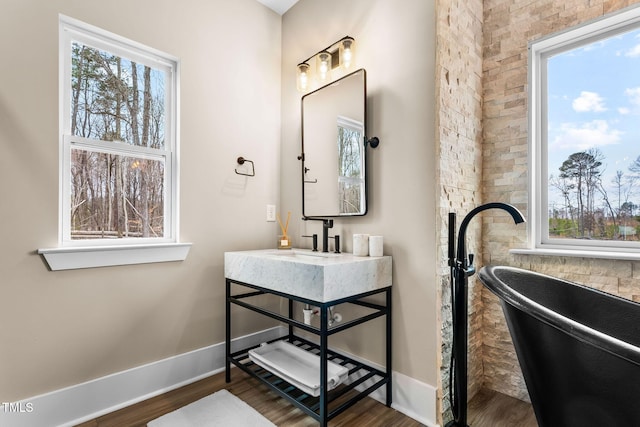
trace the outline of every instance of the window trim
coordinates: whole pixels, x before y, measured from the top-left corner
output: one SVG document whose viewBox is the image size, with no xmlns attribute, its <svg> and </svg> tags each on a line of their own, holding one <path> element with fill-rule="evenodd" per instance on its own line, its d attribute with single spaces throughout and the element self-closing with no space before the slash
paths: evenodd
<svg viewBox="0 0 640 427">
<path fill-rule="evenodd" d="M 528 73 L 529 91 L 528 120 L 529 168 L 529 207 L 528 248 L 511 250 L 512 253 L 527 254 L 572 256 L 623 259 L 640 259 L 640 244 L 636 242 L 613 241 L 568 239 L 548 239 L 548 187 L 547 128 L 548 128 L 545 99 L 547 90 L 546 60 L 553 55 L 627 31 L 632 26 L 638 27 L 640 23 L 640 5 L 635 5 L 612 14 L 540 39 L 529 43 L 529 62 Z"/>
<path fill-rule="evenodd" d="M 38 250 L 53 270 L 185 260 L 191 243 L 179 243 L 179 100 L 180 62 L 178 58 L 67 16 L 59 14 L 59 172 L 58 247 Z M 164 238 L 139 238 L 75 240 L 70 240 L 70 213 L 67 206 L 71 191 L 67 184 L 70 179 L 70 152 L 73 145 L 102 151 L 101 142 L 68 134 L 70 123 L 70 91 L 64 90 L 68 87 L 70 76 L 71 41 L 76 41 L 134 60 L 138 63 L 163 70 L 166 74 L 165 88 L 167 92 L 165 110 L 167 121 L 165 129 L 165 150 L 149 149 L 142 147 L 120 147 L 125 149 L 117 151 L 121 154 L 128 153 L 157 159 L 163 157 L 165 162 L 165 188 L 165 204 L 165 217 L 170 216 L 165 222 Z"/>
<path fill-rule="evenodd" d="M 101 267 L 130 265 L 151 263 L 181 261 L 185 260 L 192 245 L 191 243 L 173 243 L 157 244 L 141 244 L 135 245 L 67 247 L 61 248 L 39 249 L 37 253 L 44 257 L 51 271 L 55 271 Z"/>
</svg>

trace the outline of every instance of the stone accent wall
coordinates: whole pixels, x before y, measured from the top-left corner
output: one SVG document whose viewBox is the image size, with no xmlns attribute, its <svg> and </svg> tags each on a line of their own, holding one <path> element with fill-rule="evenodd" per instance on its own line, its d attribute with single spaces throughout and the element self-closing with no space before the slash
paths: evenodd
<svg viewBox="0 0 640 427">
<path fill-rule="evenodd" d="M 482 101 L 482 0 L 436 0 L 437 27 L 436 32 L 436 129 L 438 169 L 436 174 L 439 194 L 438 216 L 441 226 L 438 231 L 439 251 L 439 299 L 442 346 L 441 357 L 438 413 L 443 415 L 446 421 L 451 418 L 449 396 L 449 363 L 451 352 L 451 297 L 447 262 L 448 214 L 455 211 L 458 215 L 458 225 L 466 213 L 481 203 L 482 146 L 481 141 Z M 469 395 L 473 396 L 482 384 L 481 323 L 481 285 L 472 279 L 470 283 L 469 324 Z M 480 223 L 475 221 L 469 229 L 469 248 L 472 253 L 480 246 Z"/>
<path fill-rule="evenodd" d="M 528 43 L 543 36 L 577 25 L 628 6 L 638 1 L 612 0 L 484 0 L 483 83 L 483 162 L 482 197 L 484 201 L 502 201 L 511 203 L 527 213 L 527 79 Z M 509 264 L 575 281 L 635 300 L 640 297 L 640 263 L 581 258 L 526 256 L 509 256 L 509 248 L 525 245 L 526 233 L 524 226 L 514 226 L 509 217 L 496 211 L 485 213 L 482 232 L 483 262 L 487 264 Z M 484 386 L 521 399 L 529 399 L 501 309 L 496 298 L 488 290 L 482 290 L 483 316 L 482 352 L 484 360 Z"/>
</svg>

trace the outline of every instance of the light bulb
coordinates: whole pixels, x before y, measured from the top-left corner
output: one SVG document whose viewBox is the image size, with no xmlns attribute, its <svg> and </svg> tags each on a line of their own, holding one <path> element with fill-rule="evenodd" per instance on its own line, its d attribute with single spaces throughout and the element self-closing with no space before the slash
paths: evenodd
<svg viewBox="0 0 640 427">
<path fill-rule="evenodd" d="M 297 89 L 301 92 L 305 92 L 308 90 L 309 80 L 309 74 L 310 68 L 307 63 L 302 63 L 297 65 Z"/>
<path fill-rule="evenodd" d="M 319 53 L 317 59 L 318 63 L 317 65 L 319 78 L 322 82 L 329 78 L 331 67 L 331 53 L 324 51 Z"/>
<path fill-rule="evenodd" d="M 351 51 L 350 49 L 345 49 L 343 53 L 343 63 L 345 68 L 349 68 L 351 63 L 352 56 Z"/>
<path fill-rule="evenodd" d="M 354 50 L 355 46 L 355 41 L 352 37 L 347 37 L 340 41 L 340 52 L 341 64 L 343 68 L 348 69 L 350 68 L 353 62 L 355 54 Z"/>
<path fill-rule="evenodd" d="M 321 63 L 320 70 L 322 79 L 325 79 L 328 71 L 328 65 L 326 61 L 322 61 Z"/>
</svg>

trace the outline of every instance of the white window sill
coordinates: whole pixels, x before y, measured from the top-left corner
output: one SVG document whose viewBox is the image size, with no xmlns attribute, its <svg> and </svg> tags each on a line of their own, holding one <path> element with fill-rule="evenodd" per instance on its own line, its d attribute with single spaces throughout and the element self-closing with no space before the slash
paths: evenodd
<svg viewBox="0 0 640 427">
<path fill-rule="evenodd" d="M 512 249 L 508 252 L 512 254 L 523 255 L 554 256 L 575 257 L 594 258 L 616 260 L 627 260 L 636 261 L 640 260 L 640 252 L 636 252 L 612 250 L 589 250 L 567 249 L 536 248 L 534 249 Z"/>
<path fill-rule="evenodd" d="M 192 243 L 167 243 L 165 244 L 146 244 L 123 246 L 68 247 L 62 248 L 39 249 L 37 253 L 43 256 L 52 271 L 137 264 L 178 261 L 185 260 Z"/>
</svg>

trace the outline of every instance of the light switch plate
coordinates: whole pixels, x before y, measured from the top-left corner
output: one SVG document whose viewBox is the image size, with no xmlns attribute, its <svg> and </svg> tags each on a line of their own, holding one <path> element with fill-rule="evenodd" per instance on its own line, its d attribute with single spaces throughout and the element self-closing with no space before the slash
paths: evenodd
<svg viewBox="0 0 640 427">
<path fill-rule="evenodd" d="M 274 205 L 270 204 L 266 205 L 266 221 L 269 222 L 275 222 L 276 220 L 276 206 Z"/>
</svg>

